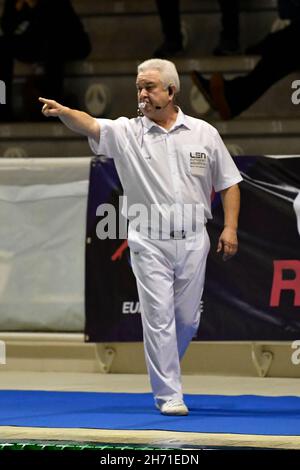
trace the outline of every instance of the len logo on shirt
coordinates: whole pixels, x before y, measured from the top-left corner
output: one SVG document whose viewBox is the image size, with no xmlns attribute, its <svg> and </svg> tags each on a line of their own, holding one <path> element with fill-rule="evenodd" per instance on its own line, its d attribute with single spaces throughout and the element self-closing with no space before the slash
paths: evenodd
<svg viewBox="0 0 300 470">
<path fill-rule="evenodd" d="M 201 152 L 191 152 L 189 153 L 190 159 L 190 168 L 192 175 L 196 176 L 200 176 L 203 175 L 206 168 L 207 162 L 207 156 L 205 153 Z"/>
</svg>

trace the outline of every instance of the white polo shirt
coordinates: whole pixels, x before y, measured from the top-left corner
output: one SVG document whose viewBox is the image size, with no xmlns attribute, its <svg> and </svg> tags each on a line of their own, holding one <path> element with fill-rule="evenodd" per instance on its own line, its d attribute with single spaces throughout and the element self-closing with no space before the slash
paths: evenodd
<svg viewBox="0 0 300 470">
<path fill-rule="evenodd" d="M 162 217 L 167 216 L 168 207 L 176 206 L 178 218 L 174 230 L 182 229 L 180 219 L 180 206 L 202 204 L 204 212 L 204 223 L 211 218 L 211 199 L 212 187 L 217 192 L 227 188 L 242 181 L 242 177 L 216 129 L 205 121 L 184 115 L 178 107 L 178 113 L 176 121 L 170 130 L 166 130 L 145 116 L 131 119 L 121 117 L 115 120 L 98 119 L 101 129 L 99 143 L 89 137 L 89 143 L 93 153 L 114 159 L 115 164 L 127 201 L 128 208 L 134 204 L 141 204 L 149 209 L 154 206 L 158 207 Z M 123 209 L 123 215 L 129 218 Z"/>
</svg>

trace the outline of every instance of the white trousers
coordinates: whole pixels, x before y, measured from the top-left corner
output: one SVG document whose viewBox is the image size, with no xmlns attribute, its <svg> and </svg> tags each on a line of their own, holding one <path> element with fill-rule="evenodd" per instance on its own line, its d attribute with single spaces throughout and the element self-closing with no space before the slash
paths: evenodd
<svg viewBox="0 0 300 470">
<path fill-rule="evenodd" d="M 182 399 L 182 392 L 180 362 L 190 342 L 197 331 L 200 320 L 200 308 L 205 276 L 206 261 L 210 246 L 210 241 L 205 227 L 204 234 L 195 236 L 192 240 L 192 245 L 198 249 L 190 250 L 189 238 L 178 240 L 154 240 L 146 238 L 135 232 L 129 234 L 128 241 L 131 253 L 132 268 L 136 278 L 142 317 L 145 355 L 148 372 L 155 400 L 159 405 L 170 399 Z"/>
</svg>

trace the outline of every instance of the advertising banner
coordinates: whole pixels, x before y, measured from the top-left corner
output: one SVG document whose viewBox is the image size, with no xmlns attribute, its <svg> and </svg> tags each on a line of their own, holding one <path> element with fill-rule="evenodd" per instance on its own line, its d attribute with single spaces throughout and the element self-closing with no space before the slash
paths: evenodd
<svg viewBox="0 0 300 470">
<path fill-rule="evenodd" d="M 217 245 L 223 226 L 223 212 L 220 194 L 212 194 L 213 219 L 208 222 L 207 227 L 211 242 L 211 249 L 208 259 L 201 322 L 196 340 L 222 341 L 227 340 L 291 340 L 300 338 L 300 156 L 285 157 L 245 156 L 234 158 L 245 180 L 240 184 L 241 196 L 241 209 L 239 223 L 239 251 L 235 257 L 224 262 L 221 255 L 216 253 Z M 88 201 L 86 263 L 86 340 L 97 342 L 142 341 L 142 326 L 135 280 L 130 266 L 130 254 L 126 238 L 118 238 L 120 211 L 119 199 L 122 195 L 122 189 L 112 160 L 94 158 L 91 164 L 90 183 Z M 103 221 L 113 206 L 115 211 L 116 229 L 116 239 L 99 239 L 99 233 L 103 238 Z"/>
</svg>

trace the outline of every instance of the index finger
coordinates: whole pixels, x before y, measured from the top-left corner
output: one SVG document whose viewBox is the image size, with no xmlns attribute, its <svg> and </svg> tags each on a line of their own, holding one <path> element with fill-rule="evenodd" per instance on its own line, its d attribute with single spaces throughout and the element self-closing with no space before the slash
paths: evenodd
<svg viewBox="0 0 300 470">
<path fill-rule="evenodd" d="M 52 100 L 40 97 L 39 96 L 38 100 L 43 103 L 46 104 L 50 104 L 55 102 Z"/>
</svg>

